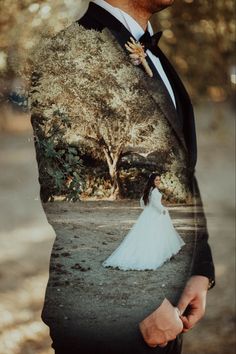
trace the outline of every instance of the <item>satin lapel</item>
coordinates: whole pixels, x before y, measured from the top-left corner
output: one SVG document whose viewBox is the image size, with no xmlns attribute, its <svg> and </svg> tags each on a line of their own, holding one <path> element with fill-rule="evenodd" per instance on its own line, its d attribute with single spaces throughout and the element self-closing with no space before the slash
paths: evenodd
<svg viewBox="0 0 236 354">
<path fill-rule="evenodd" d="M 171 125 L 178 137 L 185 149 L 188 151 L 183 132 L 182 126 L 178 114 L 171 97 L 168 90 L 165 85 L 159 73 L 149 57 L 146 57 L 147 60 L 154 74 L 152 78 L 144 76 L 144 80 L 142 81 L 146 84 L 146 88 L 152 96 L 157 104 L 161 109 L 163 113 Z"/>
<path fill-rule="evenodd" d="M 154 75 L 153 77 L 149 77 L 142 65 L 138 66 L 143 73 L 141 77 L 142 83 L 161 110 L 173 129 L 186 151 L 188 151 L 179 117 L 168 90 L 151 60 L 147 55 L 147 60 L 152 70 Z M 88 9 L 84 16 L 76 22 L 88 28 L 93 28 L 101 31 L 105 26 L 111 32 L 127 55 L 129 54 L 125 46 L 125 45 L 132 35 L 123 24 L 107 11 L 100 6 L 90 1 Z"/>
<path fill-rule="evenodd" d="M 145 71 L 142 65 L 137 66 L 142 70 L 143 74 L 141 78 L 143 84 L 146 89 L 155 101 L 174 130 L 176 134 L 186 151 L 188 151 L 179 117 L 176 110 L 169 92 L 166 87 L 157 70 L 148 55 L 146 58 L 149 65 L 153 73 L 153 77 L 149 77 Z M 118 30 L 109 29 L 124 50 L 128 53 L 125 47 L 125 43 L 129 40 L 131 35 L 129 31 L 125 27 Z"/>
<path fill-rule="evenodd" d="M 158 46 L 157 50 L 157 54 L 167 75 L 173 85 L 172 86 L 175 92 L 177 91 L 177 105 L 182 113 L 182 124 L 184 132 L 186 144 L 187 144 L 191 161 L 193 168 L 195 167 L 197 159 L 197 146 L 196 131 L 194 114 L 193 107 L 190 97 L 182 81 L 173 66 L 165 55 Z"/>
</svg>

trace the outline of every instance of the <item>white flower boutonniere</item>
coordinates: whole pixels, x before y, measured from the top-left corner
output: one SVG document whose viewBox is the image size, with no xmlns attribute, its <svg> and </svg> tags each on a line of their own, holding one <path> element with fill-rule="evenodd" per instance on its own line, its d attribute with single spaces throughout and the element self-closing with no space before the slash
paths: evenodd
<svg viewBox="0 0 236 354">
<path fill-rule="evenodd" d="M 126 49 L 131 53 L 129 55 L 131 59 L 133 64 L 136 65 L 142 64 L 145 69 L 145 70 L 150 77 L 153 77 L 153 73 L 147 62 L 147 61 L 145 58 L 147 55 L 144 50 L 144 46 L 138 41 L 135 41 L 134 38 L 130 37 L 130 41 L 128 41 L 125 45 Z"/>
</svg>

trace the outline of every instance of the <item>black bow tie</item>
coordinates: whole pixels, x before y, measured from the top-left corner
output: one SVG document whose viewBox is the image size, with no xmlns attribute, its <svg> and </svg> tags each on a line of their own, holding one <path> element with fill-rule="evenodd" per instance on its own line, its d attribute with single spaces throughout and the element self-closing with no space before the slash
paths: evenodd
<svg viewBox="0 0 236 354">
<path fill-rule="evenodd" d="M 158 43 L 162 35 L 163 31 L 160 31 L 151 36 L 150 32 L 147 29 L 144 34 L 139 38 L 139 42 L 144 45 L 145 51 L 148 49 L 155 53 L 155 51 L 158 45 Z"/>
</svg>

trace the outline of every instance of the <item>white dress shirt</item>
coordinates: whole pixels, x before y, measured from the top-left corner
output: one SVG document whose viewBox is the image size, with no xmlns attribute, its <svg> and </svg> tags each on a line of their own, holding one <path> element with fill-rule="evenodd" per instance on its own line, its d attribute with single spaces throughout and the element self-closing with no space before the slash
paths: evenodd
<svg viewBox="0 0 236 354">
<path fill-rule="evenodd" d="M 139 40 L 139 39 L 144 33 L 145 32 L 139 23 L 132 17 L 124 11 L 118 8 L 113 6 L 106 1 L 104 0 L 93 0 L 93 2 L 102 7 L 109 12 L 115 17 L 124 25 L 137 41 Z M 170 95 L 175 106 L 176 107 L 175 97 L 172 88 L 168 79 L 165 73 L 161 63 L 158 57 L 153 54 L 150 50 L 145 51 L 152 61 L 160 75 Z M 153 35 L 153 30 L 150 22 L 148 20 L 148 23 L 147 28 L 151 35 Z"/>
</svg>

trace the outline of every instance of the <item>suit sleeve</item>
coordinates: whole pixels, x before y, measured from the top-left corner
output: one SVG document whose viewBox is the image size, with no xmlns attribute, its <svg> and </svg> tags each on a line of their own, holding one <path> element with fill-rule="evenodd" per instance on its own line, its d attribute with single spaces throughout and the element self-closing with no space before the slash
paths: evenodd
<svg viewBox="0 0 236 354">
<path fill-rule="evenodd" d="M 210 282 L 209 285 L 209 290 L 215 286 L 215 269 L 210 246 L 208 242 L 209 236 L 207 227 L 207 223 L 206 216 L 204 212 L 202 200 L 196 177 L 194 176 L 193 182 L 194 184 L 194 189 L 198 200 L 197 205 L 201 213 L 201 227 L 197 227 L 197 239 L 196 246 L 194 254 L 194 258 L 191 270 L 191 275 L 202 275 L 208 277 Z"/>
</svg>

